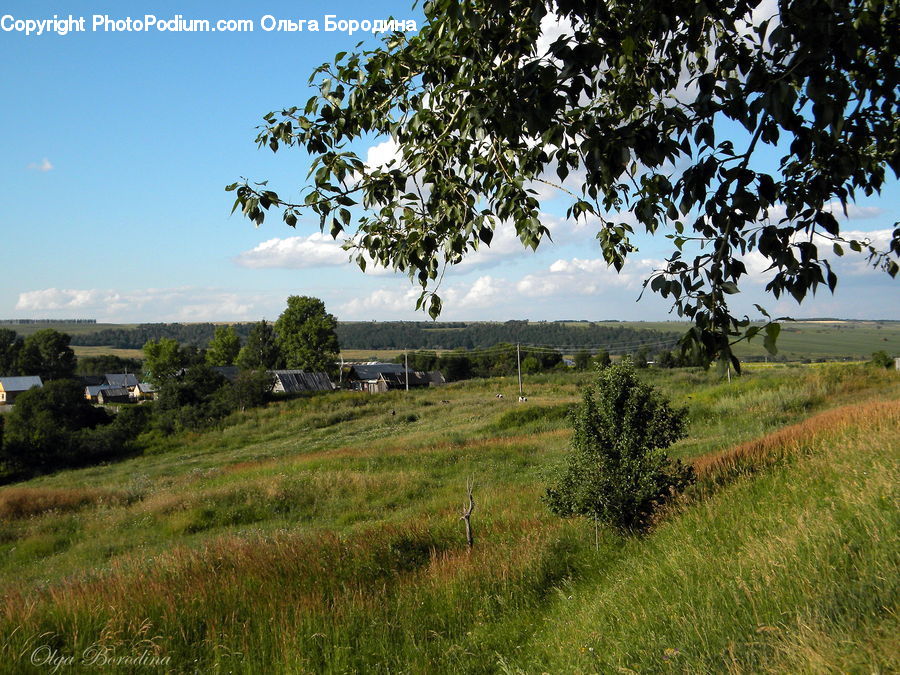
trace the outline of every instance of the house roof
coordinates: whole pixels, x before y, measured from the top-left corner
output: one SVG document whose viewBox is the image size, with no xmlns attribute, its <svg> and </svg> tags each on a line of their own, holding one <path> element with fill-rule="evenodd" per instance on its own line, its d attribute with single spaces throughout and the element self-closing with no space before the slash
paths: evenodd
<svg viewBox="0 0 900 675">
<path fill-rule="evenodd" d="M 331 391 L 334 387 L 326 374 L 321 372 L 310 372 L 298 370 L 274 370 L 269 372 L 277 378 L 285 392 L 291 393 L 307 391 Z"/>
<path fill-rule="evenodd" d="M 107 400 L 117 398 L 129 398 L 129 392 L 127 388 L 123 387 L 116 388 L 108 387 L 103 389 L 98 393 L 98 397 L 102 394 L 103 398 Z"/>
<path fill-rule="evenodd" d="M 98 385 L 87 385 L 85 388 L 87 394 L 91 397 L 97 397 L 100 392 L 111 388 L 108 384 L 100 384 Z"/>
<path fill-rule="evenodd" d="M 26 391 L 34 387 L 43 387 L 42 379 L 38 376 L 15 376 L 13 377 L 0 377 L 0 389 L 7 392 L 19 392 Z"/>
<path fill-rule="evenodd" d="M 87 387 L 88 386 L 106 385 L 106 379 L 104 375 L 81 375 L 76 379 L 80 382 Z"/>
<path fill-rule="evenodd" d="M 391 375 L 402 374 L 406 371 L 402 364 L 378 363 L 370 363 L 368 364 L 360 364 L 351 366 L 352 373 L 360 380 L 376 380 L 383 376 L 387 377 Z"/>
<path fill-rule="evenodd" d="M 138 380 L 135 374 L 131 373 L 113 373 L 111 374 L 105 374 L 107 384 L 113 387 L 134 387 L 138 385 Z"/>
</svg>

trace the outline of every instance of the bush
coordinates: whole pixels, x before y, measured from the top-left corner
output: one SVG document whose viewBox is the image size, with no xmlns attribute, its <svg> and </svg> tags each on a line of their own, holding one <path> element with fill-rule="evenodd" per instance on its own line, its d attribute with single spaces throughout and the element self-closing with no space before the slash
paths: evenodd
<svg viewBox="0 0 900 675">
<path fill-rule="evenodd" d="M 584 390 L 582 400 L 573 414 L 573 448 L 565 468 L 556 484 L 547 490 L 544 499 L 552 512 L 565 517 L 582 515 L 625 531 L 640 531 L 648 526 L 655 511 L 672 495 L 681 491 L 694 480 L 692 468 L 670 460 L 662 450 L 684 436 L 686 409 L 674 409 L 653 387 L 640 381 L 628 360 L 599 372 L 595 385 Z"/>
<path fill-rule="evenodd" d="M 894 367 L 894 359 L 886 352 L 882 350 L 872 353 L 871 363 L 876 367 L 887 369 Z"/>
</svg>

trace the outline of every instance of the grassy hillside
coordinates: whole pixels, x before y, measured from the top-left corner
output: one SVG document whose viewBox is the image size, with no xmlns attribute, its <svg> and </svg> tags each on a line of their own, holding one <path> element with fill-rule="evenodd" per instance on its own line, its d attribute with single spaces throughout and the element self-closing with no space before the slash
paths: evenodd
<svg viewBox="0 0 900 675">
<path fill-rule="evenodd" d="M 67 472 L 0 489 L 0 661 L 18 672 L 44 672 L 24 658 L 45 643 L 70 656 L 98 643 L 113 655 L 156 654 L 176 672 L 448 672 L 661 672 L 897 671 L 898 556 L 896 552 L 900 405 L 900 378 L 855 365 L 757 368 L 730 386 L 700 372 L 645 373 L 678 403 L 690 407 L 690 435 L 672 453 L 695 461 L 701 480 L 647 537 L 631 539 L 551 516 L 539 502 L 548 470 L 563 457 L 570 437 L 564 414 L 586 376 L 550 375 L 531 379 L 528 404 L 515 403 L 515 379 L 475 381 L 434 390 L 367 396 L 346 393 L 311 397 L 234 415 L 221 430 L 149 441 L 148 454 L 119 464 Z M 475 477 L 475 551 L 467 553 L 459 513 L 467 477 Z"/>
</svg>

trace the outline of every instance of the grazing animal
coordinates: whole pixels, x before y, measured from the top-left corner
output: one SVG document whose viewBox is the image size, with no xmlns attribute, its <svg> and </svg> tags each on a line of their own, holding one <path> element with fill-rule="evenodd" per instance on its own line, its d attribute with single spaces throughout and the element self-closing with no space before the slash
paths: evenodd
<svg viewBox="0 0 900 675">
<path fill-rule="evenodd" d="M 448 404 L 451 402 L 448 400 L 441 400 L 440 402 L 443 404 Z"/>
<path fill-rule="evenodd" d="M 525 402 L 528 400 L 527 397 L 523 396 L 520 396 L 518 400 L 520 401 L 518 402 Z"/>
<path fill-rule="evenodd" d="M 504 395 L 502 394 L 498 394 L 497 393 L 496 398 L 500 399 L 504 398 Z"/>
</svg>

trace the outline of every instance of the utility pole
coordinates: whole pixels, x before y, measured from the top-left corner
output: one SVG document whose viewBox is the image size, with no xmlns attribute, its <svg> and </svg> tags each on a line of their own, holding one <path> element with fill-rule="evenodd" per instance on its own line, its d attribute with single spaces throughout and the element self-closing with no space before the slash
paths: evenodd
<svg viewBox="0 0 900 675">
<path fill-rule="evenodd" d="M 405 388 L 408 393 L 409 387 L 409 381 L 408 372 L 409 374 L 408 365 L 408 352 L 406 349 L 404 354 L 405 376 Z"/>
<path fill-rule="evenodd" d="M 522 376 L 521 370 L 520 347 L 519 343 L 517 343 L 517 370 L 518 374 L 519 394 L 520 400 L 523 395 Z"/>
</svg>

